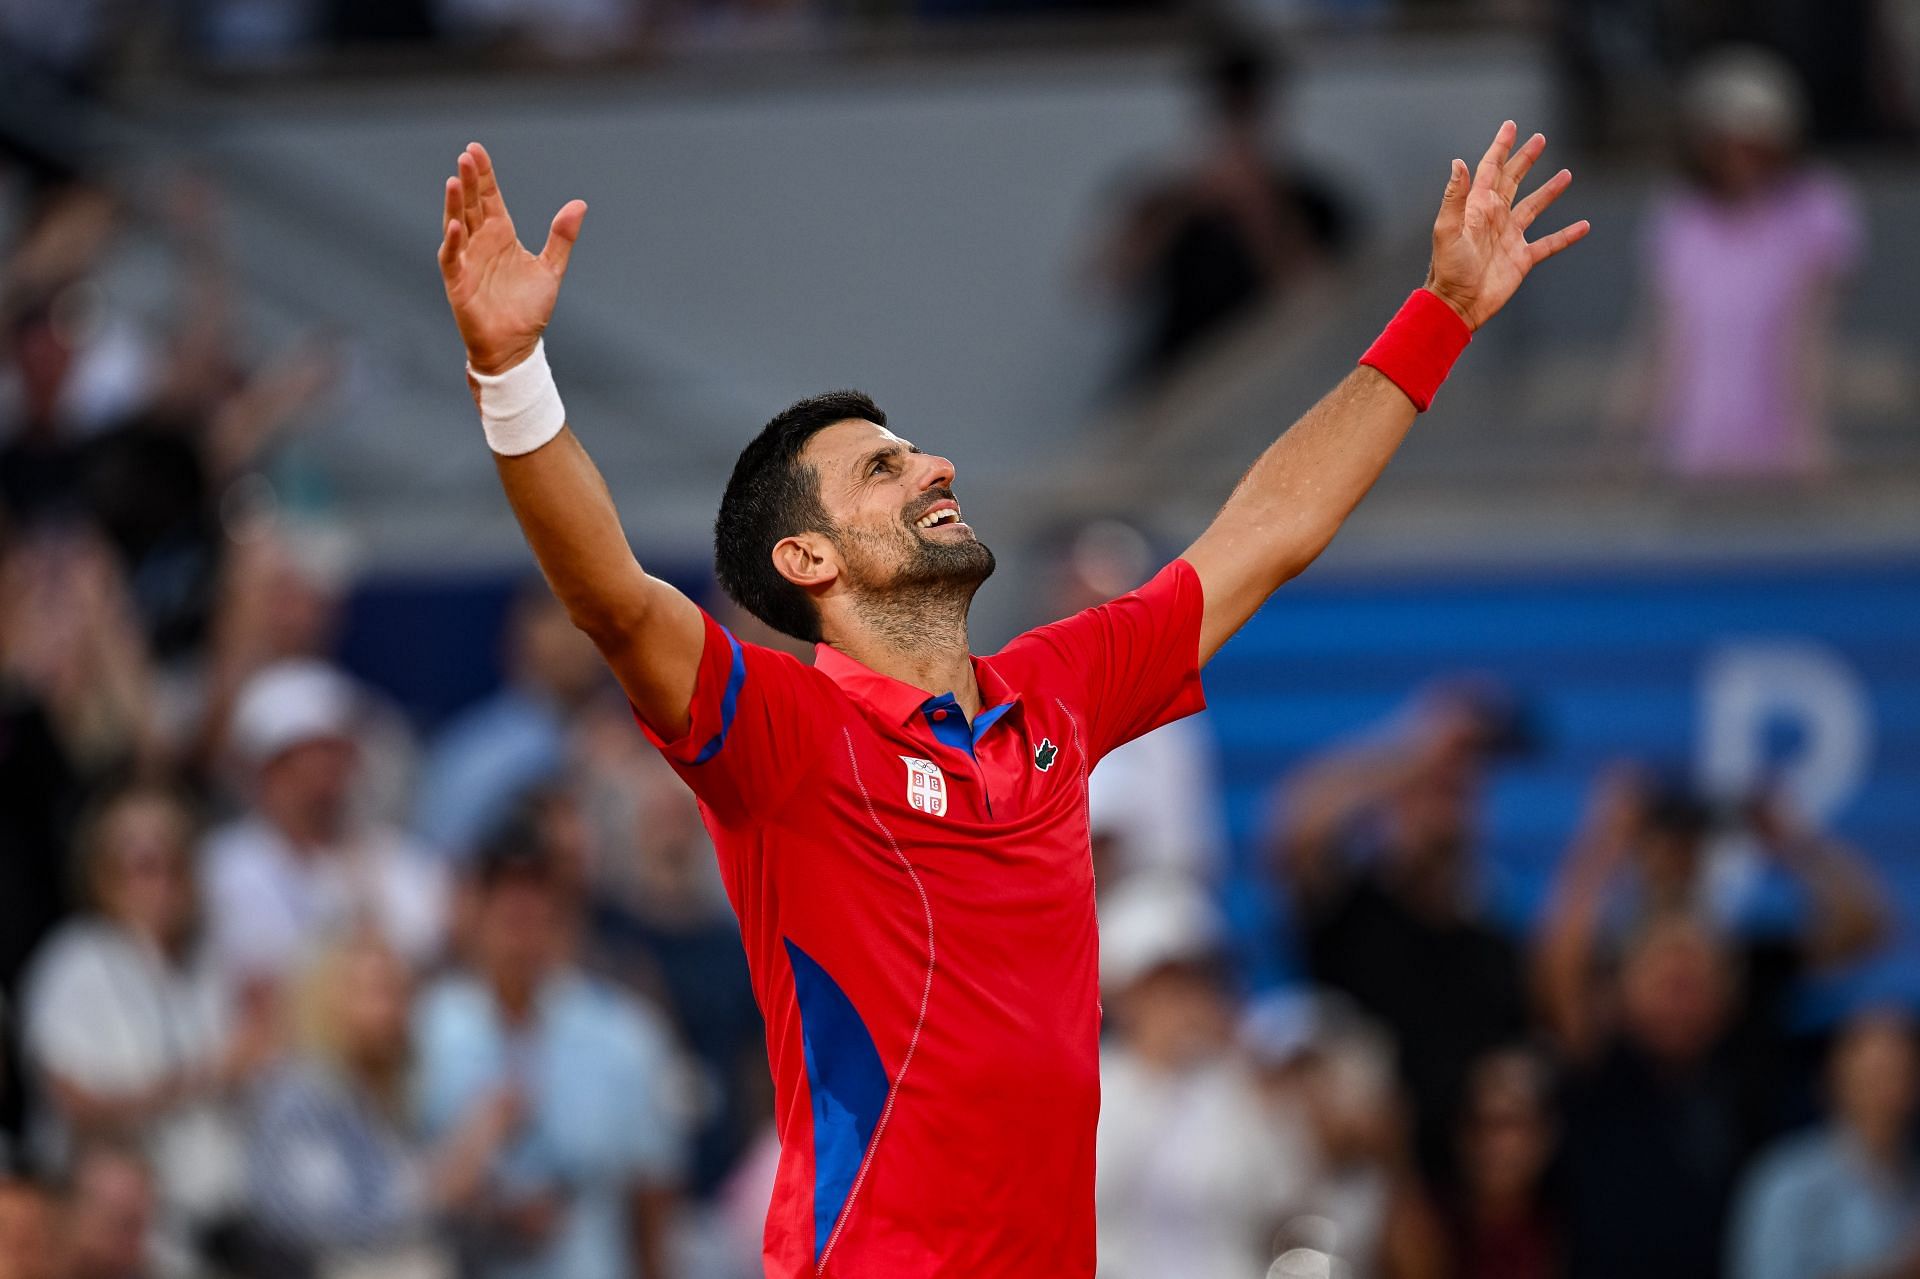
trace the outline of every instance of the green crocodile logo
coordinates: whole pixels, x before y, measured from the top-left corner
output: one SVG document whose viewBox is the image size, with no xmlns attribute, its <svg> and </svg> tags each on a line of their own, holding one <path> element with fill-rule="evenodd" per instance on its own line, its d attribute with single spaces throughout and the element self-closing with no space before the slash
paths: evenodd
<svg viewBox="0 0 1920 1279">
<path fill-rule="evenodd" d="M 1040 771 L 1045 772 L 1051 768 L 1057 755 L 1057 748 L 1048 738 L 1044 738 L 1037 747 L 1034 754 L 1035 767 Z"/>
</svg>

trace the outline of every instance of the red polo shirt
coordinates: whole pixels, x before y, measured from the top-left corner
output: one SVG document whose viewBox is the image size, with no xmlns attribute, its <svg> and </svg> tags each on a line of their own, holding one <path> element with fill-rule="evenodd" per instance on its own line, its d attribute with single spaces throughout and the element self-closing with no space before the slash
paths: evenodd
<svg viewBox="0 0 1920 1279">
<path fill-rule="evenodd" d="M 923 1276 L 1092 1276 L 1095 1270 L 1094 1147 L 1099 1102 L 1097 944 L 1087 808 L 1087 773 L 1111 748 L 1204 706 L 1197 666 L 1203 595 L 1193 568 L 1177 560 L 1135 593 L 1018 637 L 992 658 L 972 658 L 984 706 L 970 725 L 950 692 L 934 696 L 879 674 L 823 645 L 814 666 L 739 640 L 709 617 L 688 732 L 669 742 L 649 734 L 699 798 L 741 931 L 766 1029 L 782 1154 L 763 1245 L 767 1275 L 918 1279 Z"/>
</svg>

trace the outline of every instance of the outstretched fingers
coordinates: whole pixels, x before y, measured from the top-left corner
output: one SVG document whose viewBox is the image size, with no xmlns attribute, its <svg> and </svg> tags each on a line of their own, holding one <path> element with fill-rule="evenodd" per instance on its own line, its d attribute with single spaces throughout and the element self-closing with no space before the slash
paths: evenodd
<svg viewBox="0 0 1920 1279">
<path fill-rule="evenodd" d="M 451 176 L 446 180 L 443 219 L 443 224 L 450 221 L 460 222 L 464 229 L 464 205 L 461 184 L 458 176 Z"/>
<path fill-rule="evenodd" d="M 446 184 L 443 218 L 443 238 L 438 254 L 443 276 L 450 281 L 457 275 L 460 264 L 460 254 L 466 242 L 461 186 L 458 177 L 450 177 Z"/>
<path fill-rule="evenodd" d="M 1537 265 L 1560 252 L 1586 236 L 1591 228 L 1590 223 L 1583 219 L 1529 244 L 1532 265 Z"/>
<path fill-rule="evenodd" d="M 476 141 L 468 144 L 467 153 L 474 158 L 478 179 L 478 190 L 483 209 L 490 215 L 506 216 L 506 210 L 494 167 L 489 154 L 483 145 Z"/>
<path fill-rule="evenodd" d="M 1513 120 L 1506 120 L 1499 128 L 1492 142 L 1476 168 L 1473 186 L 1477 189 L 1497 189 L 1502 179 L 1503 169 L 1517 135 L 1517 125 Z"/>
<path fill-rule="evenodd" d="M 1471 184 L 1466 164 L 1463 159 L 1455 158 L 1451 163 L 1449 180 L 1444 190 L 1441 206 L 1436 222 L 1436 232 L 1456 231 L 1462 223 Z"/>
<path fill-rule="evenodd" d="M 456 162 L 462 199 L 462 221 L 469 236 L 477 232 L 484 217 L 479 187 L 480 181 L 477 162 L 471 151 L 463 151 Z"/>
<path fill-rule="evenodd" d="M 1499 192 L 1511 203 L 1517 194 L 1521 183 L 1545 149 L 1546 140 L 1543 134 L 1535 132 L 1503 166 Z"/>
<path fill-rule="evenodd" d="M 564 275 L 574 245 L 577 240 L 587 208 L 586 202 L 577 199 L 570 201 L 559 210 L 552 222 L 546 243 L 540 255 L 542 262 L 557 275 Z"/>
<path fill-rule="evenodd" d="M 1513 210 L 1513 219 L 1515 226 L 1524 231 L 1532 225 L 1537 219 L 1571 184 L 1572 176 L 1569 170 L 1562 169 L 1515 206 Z"/>
</svg>

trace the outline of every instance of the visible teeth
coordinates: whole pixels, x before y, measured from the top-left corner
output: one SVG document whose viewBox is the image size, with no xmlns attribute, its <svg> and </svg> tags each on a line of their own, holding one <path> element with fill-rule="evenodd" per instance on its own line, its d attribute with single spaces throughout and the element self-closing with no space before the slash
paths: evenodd
<svg viewBox="0 0 1920 1279">
<path fill-rule="evenodd" d="M 960 511 L 953 508 L 944 508 L 921 517 L 916 523 L 918 527 L 929 528 L 949 522 L 957 522 L 961 517 Z"/>
</svg>

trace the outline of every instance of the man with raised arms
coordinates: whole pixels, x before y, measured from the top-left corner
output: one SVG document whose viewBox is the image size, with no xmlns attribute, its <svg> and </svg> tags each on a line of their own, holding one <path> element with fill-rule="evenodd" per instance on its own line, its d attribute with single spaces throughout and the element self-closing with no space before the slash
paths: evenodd
<svg viewBox="0 0 1920 1279">
<path fill-rule="evenodd" d="M 910 1279 L 933 1275 L 1056 1278 L 1095 1274 L 1094 1141 L 1099 1104 L 1097 944 L 1086 804 L 1087 773 L 1114 747 L 1203 705 L 1199 670 L 1273 592 L 1314 560 L 1367 492 L 1475 329 L 1498 313 L 1533 267 L 1585 235 L 1584 221 L 1529 242 L 1528 228 L 1571 182 L 1565 170 L 1515 200 L 1546 142 L 1504 123 L 1475 170 L 1455 159 L 1434 227 L 1431 272 L 1355 370 L 1264 452 L 1198 540 L 1137 592 L 1020 636 L 990 658 L 970 652 L 967 611 L 995 559 L 963 517 L 952 463 L 889 429 L 881 409 L 855 391 L 815 396 L 780 412 L 739 454 L 715 526 L 717 579 L 734 601 L 772 627 L 818 646 L 814 665 L 743 641 L 635 560 L 604 482 L 567 422 L 540 343 L 586 211 L 578 200 L 561 208 L 538 255 L 520 246 L 486 150 L 470 144 L 447 183 L 440 266 L 506 496 L 553 591 L 611 664 L 643 729 L 698 797 L 741 930 L 766 1028 L 782 1154 L 763 1245 L 767 1274 Z"/>
</svg>

